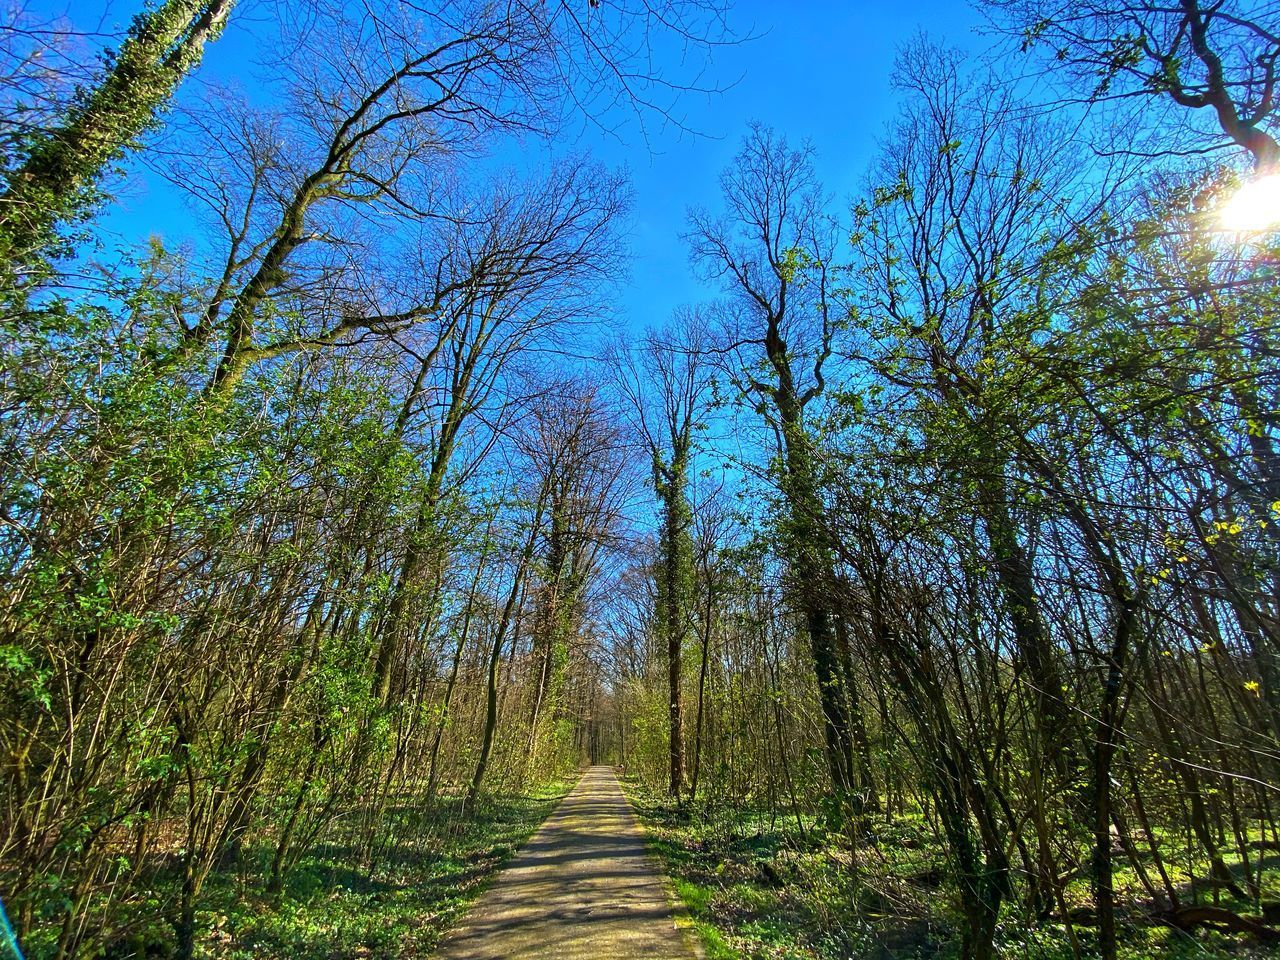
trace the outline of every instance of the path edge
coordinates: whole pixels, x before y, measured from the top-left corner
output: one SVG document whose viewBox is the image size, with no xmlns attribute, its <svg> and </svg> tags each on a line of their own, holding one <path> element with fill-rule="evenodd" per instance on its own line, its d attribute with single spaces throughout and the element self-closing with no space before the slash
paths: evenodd
<svg viewBox="0 0 1280 960">
<path fill-rule="evenodd" d="M 654 841 L 650 831 L 636 812 L 632 799 L 622 787 L 622 775 L 617 766 L 613 766 L 614 775 L 629 811 L 643 835 L 645 843 L 645 856 L 654 868 L 672 911 L 676 927 L 697 960 L 706 960 L 707 952 L 695 920 L 687 905 L 680 896 L 662 858 L 654 851 Z"/>
<path fill-rule="evenodd" d="M 455 933 L 469 917 L 479 900 L 496 882 L 499 876 L 510 862 L 517 856 L 558 813 L 567 799 L 580 784 L 587 768 L 583 767 L 578 770 L 570 787 L 547 815 L 520 844 L 513 846 L 509 854 L 501 860 L 477 888 L 474 894 L 440 932 L 435 944 L 425 955 L 425 960 L 435 960 L 447 939 Z M 699 960 L 706 960 L 700 954 Z"/>
</svg>

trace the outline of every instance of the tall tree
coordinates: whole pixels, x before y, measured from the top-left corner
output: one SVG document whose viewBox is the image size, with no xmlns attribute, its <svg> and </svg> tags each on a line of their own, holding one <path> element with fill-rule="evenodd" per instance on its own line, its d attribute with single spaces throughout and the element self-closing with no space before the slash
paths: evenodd
<svg viewBox="0 0 1280 960">
<path fill-rule="evenodd" d="M 626 400 L 633 427 L 639 434 L 652 465 L 653 488 L 660 505 L 658 556 L 655 566 L 657 614 L 656 623 L 667 664 L 669 763 L 669 793 L 680 798 L 683 789 L 685 761 L 682 698 L 682 667 L 685 645 L 693 620 L 694 561 L 691 529 L 693 521 L 688 489 L 695 431 L 708 399 L 710 369 L 705 355 L 711 343 L 704 321 L 695 311 L 681 311 L 665 330 L 648 332 L 634 353 L 615 350 L 612 357 L 617 383 Z"/>
<path fill-rule="evenodd" d="M 1193 153 L 1233 146 L 1245 149 L 1259 168 L 1271 168 L 1280 161 L 1277 133 L 1280 102 L 1277 98 L 1277 62 L 1280 52 L 1276 4 L 1190 0 L 1156 3 L 1102 0 L 1065 4 L 1030 3 L 1025 0 L 987 0 L 1000 28 L 1019 40 L 1023 50 L 1046 53 L 1052 69 L 1069 71 L 1081 98 L 1090 101 L 1136 101 L 1141 111 L 1155 114 L 1140 124 L 1153 132 L 1152 152 Z M 1175 144 L 1162 125 L 1169 121 L 1188 130 Z M 1131 140 L 1118 149 L 1135 146 Z"/>
<path fill-rule="evenodd" d="M 725 213 L 719 217 L 705 211 L 691 212 L 687 237 L 695 261 L 726 293 L 726 335 L 741 360 L 734 379 L 776 432 L 779 448 L 778 481 L 785 505 L 781 534 L 790 571 L 791 592 L 804 625 L 821 701 L 828 768 L 833 789 L 846 801 L 856 796 L 849 697 L 829 598 L 834 581 L 834 560 L 823 526 L 824 511 L 812 437 L 805 410 L 822 395 L 826 385 L 824 369 L 832 354 L 842 311 L 834 296 L 835 225 L 826 214 L 810 148 L 793 149 L 782 136 L 761 125 L 753 125 L 732 165 L 720 177 Z M 762 357 L 742 356 L 747 349 L 762 351 Z M 757 374 L 759 358 L 764 360 L 764 371 Z"/>
<path fill-rule="evenodd" d="M 166 0 L 136 17 L 120 50 L 108 59 L 101 77 L 78 91 L 53 127 L 36 131 L 23 147 L 20 160 L 3 174 L 7 186 L 0 195 L 0 257 L 12 265 L 26 261 L 54 242 L 58 223 L 87 215 L 94 189 L 111 163 L 137 144 L 137 139 L 153 124 L 183 79 L 199 63 L 206 45 L 220 34 L 236 0 Z"/>
</svg>

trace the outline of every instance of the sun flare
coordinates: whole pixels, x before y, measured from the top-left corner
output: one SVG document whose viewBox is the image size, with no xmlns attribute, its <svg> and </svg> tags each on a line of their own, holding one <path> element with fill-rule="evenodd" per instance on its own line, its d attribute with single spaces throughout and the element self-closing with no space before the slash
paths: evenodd
<svg viewBox="0 0 1280 960">
<path fill-rule="evenodd" d="M 1261 232 L 1280 229 L 1280 172 L 1260 177 L 1247 181 L 1219 208 L 1218 217 L 1220 225 L 1227 230 L 1241 232 Z"/>
</svg>

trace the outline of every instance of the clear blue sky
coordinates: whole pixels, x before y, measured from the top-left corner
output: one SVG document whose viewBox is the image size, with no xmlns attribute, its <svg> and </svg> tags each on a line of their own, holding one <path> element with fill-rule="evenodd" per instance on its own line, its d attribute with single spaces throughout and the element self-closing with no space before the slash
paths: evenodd
<svg viewBox="0 0 1280 960">
<path fill-rule="evenodd" d="M 707 292 L 690 271 L 686 248 L 679 238 L 690 205 L 717 206 L 719 198 L 718 176 L 737 152 L 748 123 L 757 120 L 772 126 L 796 143 L 808 139 L 816 148 L 819 174 L 840 203 L 857 191 L 885 125 L 897 107 L 888 81 L 897 48 L 923 28 L 934 38 L 968 48 L 982 42 L 971 33 L 981 17 L 965 0 L 918 0 L 914 3 L 828 2 L 771 3 L 766 0 L 752 0 L 734 5 L 740 22 L 754 25 L 761 38 L 718 54 L 718 74 L 725 82 L 740 78 L 735 86 L 708 103 L 705 98 L 687 98 L 688 124 L 706 136 L 654 138 L 651 154 L 641 145 L 602 144 L 598 152 L 606 161 L 627 163 L 632 173 L 637 199 L 631 235 L 635 256 L 632 284 L 622 303 L 632 322 L 643 325 L 664 320 L 676 305 L 704 298 Z"/>
<path fill-rule="evenodd" d="M 765 0 L 735 3 L 734 16 L 738 31 L 757 34 L 758 40 L 718 50 L 708 83 L 734 86 L 716 96 L 687 95 L 679 106 L 686 123 L 698 136 L 653 124 L 647 143 L 631 125 L 618 138 L 589 128 L 575 147 L 588 150 L 608 165 L 628 167 L 634 182 L 635 208 L 627 234 L 633 258 L 630 282 L 621 291 L 620 312 L 625 323 L 637 327 L 663 321 L 678 304 L 706 298 L 707 292 L 693 277 L 680 235 L 689 206 L 717 204 L 719 171 L 729 162 L 748 123 L 755 119 L 776 127 L 794 141 L 812 140 L 825 183 L 841 202 L 856 191 L 885 124 L 896 108 L 888 80 L 897 47 L 921 30 L 962 48 L 983 45 L 973 32 L 981 17 L 965 0 L 917 0 L 913 3 L 827 2 L 776 3 Z M 172 248 L 186 239 L 187 220 L 163 186 L 135 171 L 106 224 L 127 241 L 159 233 Z M 230 81 L 252 92 L 251 64 L 256 37 L 270 30 L 267 7 L 242 0 L 224 37 L 208 49 L 197 82 L 219 84 Z M 65 17 L 79 28 L 116 33 L 126 27 L 142 0 L 36 0 L 35 9 Z"/>
</svg>

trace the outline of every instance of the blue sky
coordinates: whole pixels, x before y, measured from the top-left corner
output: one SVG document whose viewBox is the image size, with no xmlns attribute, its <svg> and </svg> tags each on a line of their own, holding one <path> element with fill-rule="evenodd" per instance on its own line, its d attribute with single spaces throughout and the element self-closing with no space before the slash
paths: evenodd
<svg viewBox="0 0 1280 960">
<path fill-rule="evenodd" d="M 735 86 L 708 103 L 704 98 L 687 98 L 688 124 L 705 136 L 654 138 L 651 155 L 640 144 L 630 148 L 604 143 L 598 153 L 608 162 L 627 162 L 637 194 L 631 244 L 636 254 L 631 288 L 624 293 L 623 306 L 632 323 L 644 325 L 663 320 L 677 304 L 703 299 L 708 291 L 694 278 L 680 234 L 690 205 L 719 205 L 718 174 L 732 159 L 749 122 L 759 120 L 786 134 L 794 142 L 810 140 L 816 148 L 819 173 L 840 202 L 857 191 L 881 134 L 897 105 L 888 82 L 897 47 L 921 30 L 961 47 L 978 43 L 972 32 L 981 16 L 962 0 L 922 0 L 899 8 L 895 4 L 844 2 L 780 4 L 754 0 L 734 6 L 742 22 L 754 25 L 761 38 L 719 54 L 718 75 L 727 82 L 740 77 Z"/>
<path fill-rule="evenodd" d="M 841 202 L 856 191 L 896 102 L 888 81 L 897 47 L 920 31 L 960 47 L 984 45 L 973 33 L 982 16 L 963 0 L 923 0 L 903 5 L 863 2 L 810 2 L 787 4 L 750 0 L 733 5 L 737 30 L 758 37 L 744 44 L 718 49 L 707 82 L 731 88 L 714 96 L 688 94 L 678 110 L 695 135 L 653 123 L 646 141 L 633 124 L 624 124 L 620 136 L 588 128 L 575 147 L 588 150 L 609 166 L 624 166 L 632 173 L 635 197 L 633 219 L 626 232 L 632 257 L 631 276 L 620 291 L 620 320 L 633 328 L 662 322 L 677 305 L 704 299 L 709 293 L 691 272 L 681 234 L 689 206 L 718 204 L 718 174 L 731 160 L 748 123 L 757 119 L 786 133 L 793 141 L 812 140 L 823 180 Z M 109 229 L 128 242 L 159 233 L 171 248 L 185 240 L 189 221 L 164 187 L 135 170 L 106 222 Z M 257 36 L 271 27 L 263 21 L 265 9 L 243 0 L 225 36 L 208 50 L 197 82 L 219 85 L 230 81 L 252 91 L 251 63 Z M 79 28 L 112 32 L 125 27 L 138 8 L 136 0 L 37 0 L 36 7 L 65 17 Z M 658 68 L 675 72 L 677 65 L 658 61 Z"/>
<path fill-rule="evenodd" d="M 735 86 L 711 100 L 689 96 L 684 102 L 686 121 L 702 135 L 653 137 L 650 144 L 617 144 L 604 138 L 595 151 L 606 162 L 628 165 L 637 197 L 629 237 L 634 256 L 630 282 L 621 290 L 620 321 L 633 329 L 661 324 L 678 305 L 712 298 L 718 293 L 696 277 L 681 237 L 690 205 L 719 206 L 719 173 L 731 162 L 750 121 L 770 124 L 794 142 L 812 142 L 820 176 L 838 204 L 857 193 L 886 124 L 898 108 L 889 80 L 898 47 L 924 30 L 935 39 L 966 48 L 982 46 L 983 40 L 973 34 L 982 17 L 966 0 L 922 0 L 902 6 L 864 1 L 773 3 L 763 0 L 735 3 L 739 24 L 760 36 L 755 41 L 721 51 L 717 57 L 717 78 Z M 759 438 L 728 430 L 711 443 L 719 453 L 701 464 L 714 472 L 709 489 L 757 459 Z"/>
</svg>

